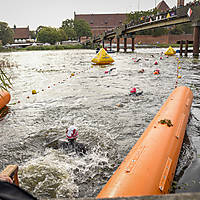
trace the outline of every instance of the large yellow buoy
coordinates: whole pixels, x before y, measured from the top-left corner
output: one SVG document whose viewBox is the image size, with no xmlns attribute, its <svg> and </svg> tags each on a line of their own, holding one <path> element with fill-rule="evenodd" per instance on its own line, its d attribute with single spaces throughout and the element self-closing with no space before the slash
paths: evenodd
<svg viewBox="0 0 200 200">
<path fill-rule="evenodd" d="M 170 45 L 168 49 L 165 53 L 165 55 L 169 55 L 170 56 L 176 54 L 176 52 Z"/>
<path fill-rule="evenodd" d="M 97 55 L 91 60 L 92 62 L 96 64 L 103 65 L 110 64 L 114 62 L 113 58 L 109 55 L 108 54 L 104 48 L 101 48 Z"/>
<path fill-rule="evenodd" d="M 168 193 L 174 177 L 176 168 L 187 124 L 193 97 L 192 91 L 186 87 L 182 86 L 175 89 L 166 101 L 140 138 L 128 154 L 124 160 L 107 183 L 98 195 L 97 199 L 106 198 L 130 197 L 132 196 L 159 195 Z"/>
</svg>

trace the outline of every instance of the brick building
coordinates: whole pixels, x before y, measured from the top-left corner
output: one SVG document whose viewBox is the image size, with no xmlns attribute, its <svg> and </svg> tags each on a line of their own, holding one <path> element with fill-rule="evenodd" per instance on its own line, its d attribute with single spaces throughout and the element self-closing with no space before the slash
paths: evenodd
<svg viewBox="0 0 200 200">
<path fill-rule="evenodd" d="M 90 25 L 92 33 L 93 36 L 98 35 L 104 32 L 112 29 L 116 27 L 120 26 L 125 22 L 127 18 L 127 14 L 123 13 L 125 14 L 83 14 L 77 15 L 75 12 L 74 14 L 74 19 L 76 19 L 80 20 L 80 19 L 84 20 Z"/>
<path fill-rule="evenodd" d="M 15 43 L 25 43 L 29 40 L 31 39 L 31 35 L 29 29 L 29 27 L 23 28 L 16 28 L 16 27 L 15 25 L 13 29 L 12 29 L 14 33 L 14 39 Z"/>
<path fill-rule="evenodd" d="M 84 20 L 90 25 L 93 36 L 95 36 L 99 35 L 104 32 L 112 29 L 122 25 L 122 24 L 126 22 L 127 17 L 127 13 L 121 14 L 82 14 L 76 15 L 78 14 L 74 13 L 74 19 L 80 19 Z M 192 35 L 165 35 L 157 37 L 154 37 L 150 35 L 136 35 L 135 42 L 135 43 L 150 44 L 154 44 L 159 43 L 163 44 L 170 43 L 176 43 L 181 38 L 183 39 L 192 40 Z M 171 9 L 170 8 L 164 0 L 161 0 L 159 4 L 158 4 L 156 8 L 161 12 L 166 12 Z M 177 0 L 177 6 L 185 5 L 184 4 L 184 0 Z M 130 44 L 131 44 L 131 40 L 126 41 Z M 114 43 L 116 43 L 116 40 L 113 40 Z"/>
<path fill-rule="evenodd" d="M 164 0 L 162 0 L 157 6 L 156 8 L 160 11 L 163 12 L 167 12 L 170 8 L 169 7 Z"/>
</svg>

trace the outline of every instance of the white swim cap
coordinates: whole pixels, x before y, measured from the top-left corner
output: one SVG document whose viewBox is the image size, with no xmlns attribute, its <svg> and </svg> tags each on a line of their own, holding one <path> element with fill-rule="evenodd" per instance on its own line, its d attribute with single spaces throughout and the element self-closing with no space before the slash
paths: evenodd
<svg viewBox="0 0 200 200">
<path fill-rule="evenodd" d="M 67 139 L 76 139 L 78 136 L 78 131 L 76 127 L 74 126 L 70 126 L 67 131 L 66 134 L 67 132 Z"/>
</svg>

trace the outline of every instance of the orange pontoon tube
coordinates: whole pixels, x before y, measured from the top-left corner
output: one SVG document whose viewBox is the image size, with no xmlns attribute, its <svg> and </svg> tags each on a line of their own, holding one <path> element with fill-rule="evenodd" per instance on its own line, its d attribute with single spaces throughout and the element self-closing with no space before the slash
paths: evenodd
<svg viewBox="0 0 200 200">
<path fill-rule="evenodd" d="M 104 198 L 127 197 L 134 196 L 155 195 L 159 195 L 168 193 L 175 174 L 176 167 L 178 160 L 187 124 L 193 99 L 193 95 L 190 89 L 184 86 L 182 86 L 177 88 L 173 91 L 145 131 L 133 147 L 124 160 L 104 187 L 97 196 L 97 198 Z"/>
<path fill-rule="evenodd" d="M 11 98 L 10 93 L 5 90 L 1 89 L 0 90 L 0 109 L 1 109 L 8 104 Z"/>
</svg>

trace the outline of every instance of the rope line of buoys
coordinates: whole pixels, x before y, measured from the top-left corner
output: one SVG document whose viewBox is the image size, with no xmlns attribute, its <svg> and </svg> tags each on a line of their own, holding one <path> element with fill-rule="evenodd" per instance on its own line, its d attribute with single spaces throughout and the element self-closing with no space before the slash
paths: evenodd
<svg viewBox="0 0 200 200">
<path fill-rule="evenodd" d="M 177 71 L 176 78 L 175 89 L 178 85 L 178 80 L 182 78 L 181 74 L 180 76 L 180 71 L 181 67 L 180 64 L 181 62 L 178 57 L 176 58 L 178 62 L 177 63 Z"/>
<path fill-rule="evenodd" d="M 53 88 L 53 86 L 57 86 L 58 84 L 62 84 L 67 80 L 75 76 L 75 75 L 80 73 L 81 72 L 74 73 L 76 72 L 72 72 L 69 77 L 69 78 L 64 79 L 61 81 L 56 82 L 58 83 L 53 83 L 51 87 L 51 85 L 49 85 L 48 84 L 47 89 L 49 89 Z M 46 90 L 44 89 L 39 90 L 33 89 L 32 88 L 31 94 L 34 95 L 39 94 L 37 93 L 43 92 Z M 20 103 L 22 102 L 19 100 L 18 99 L 17 103 Z M 30 96 L 25 97 L 28 99 L 30 99 Z M 15 104 L 16 104 L 16 103 L 12 103 Z"/>
</svg>

